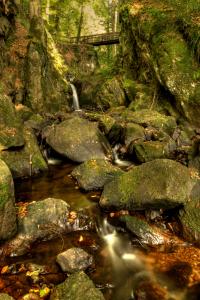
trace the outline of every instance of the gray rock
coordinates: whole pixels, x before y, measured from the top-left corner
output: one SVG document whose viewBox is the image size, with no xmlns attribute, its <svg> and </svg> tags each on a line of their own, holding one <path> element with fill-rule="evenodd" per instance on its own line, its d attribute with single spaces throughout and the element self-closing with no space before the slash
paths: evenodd
<svg viewBox="0 0 200 300">
<path fill-rule="evenodd" d="M 107 141 L 104 135 L 99 131 L 96 123 L 93 123 L 78 117 L 73 117 L 63 122 L 56 126 L 53 126 L 49 132 L 47 138 L 47 143 L 56 151 L 62 155 L 67 157 L 73 161 L 82 162 L 92 159 L 96 159 L 99 158 L 104 159 L 105 157 L 111 150 Z"/>
<path fill-rule="evenodd" d="M 64 272 L 73 273 L 77 271 L 83 271 L 87 269 L 88 267 L 92 265 L 93 261 L 93 257 L 83 250 L 83 249 L 73 247 L 75 248 L 71 248 L 66 251 L 62 253 L 58 254 L 57 258 L 57 262 L 60 266 L 61 268 Z"/>
<path fill-rule="evenodd" d="M 185 204 L 189 201 L 191 192 L 195 182 L 190 175 L 189 169 L 177 162 L 166 159 L 157 159 L 133 168 L 128 172 L 115 178 L 109 183 L 105 185 L 100 201 L 100 205 L 106 208 L 110 208 L 134 210 L 144 210 L 148 208 L 155 209 L 159 209 L 161 208 L 166 209 L 176 207 L 182 204 Z"/>
<path fill-rule="evenodd" d="M 94 284 L 84 272 L 78 272 L 74 274 L 73 274 L 68 277 L 66 281 L 56 287 L 51 294 L 50 300 L 104 300 L 104 297 L 101 292 L 97 289 L 96 289 Z"/>
<path fill-rule="evenodd" d="M 24 127 L 23 131 L 25 142 L 25 146 L 22 148 L 12 150 L 8 151 L 5 150 L 0 152 L 0 157 L 9 167 L 14 178 L 19 177 L 27 176 L 31 176 L 38 173 L 42 171 L 46 171 L 48 168 L 46 163 L 42 155 L 35 136 L 32 130 Z"/>
<path fill-rule="evenodd" d="M 150 226 L 146 221 L 138 217 L 132 216 L 121 216 L 120 219 L 121 221 L 125 222 L 126 227 L 135 235 L 140 239 L 141 243 L 146 244 L 150 246 L 155 246 L 162 245 L 164 244 L 166 240 L 164 236 L 160 230 L 154 226 Z"/>
<path fill-rule="evenodd" d="M 92 190 L 103 188 L 104 185 L 110 181 L 116 176 L 123 174 L 123 171 L 117 167 L 112 165 L 112 164 L 105 160 L 98 159 L 96 160 L 93 159 L 86 162 L 82 164 L 75 168 L 71 174 L 78 182 L 79 186 L 87 191 Z"/>
<path fill-rule="evenodd" d="M 15 201 L 14 198 L 14 186 L 12 176 L 10 171 L 6 164 L 1 160 L 0 161 L 0 225 L 1 223 L 0 230 L 0 240 L 8 239 L 8 238 L 12 237 L 15 233 L 17 228 L 16 219 Z"/>
</svg>

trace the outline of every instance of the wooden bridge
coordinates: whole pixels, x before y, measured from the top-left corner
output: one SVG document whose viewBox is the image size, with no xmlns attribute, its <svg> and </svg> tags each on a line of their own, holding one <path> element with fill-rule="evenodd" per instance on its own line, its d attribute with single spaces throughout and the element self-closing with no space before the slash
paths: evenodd
<svg viewBox="0 0 200 300">
<path fill-rule="evenodd" d="M 80 44 L 89 44 L 94 46 L 109 45 L 115 44 L 119 44 L 119 32 L 114 32 L 112 33 L 106 33 L 94 35 L 85 36 L 81 36 L 78 42 Z M 77 44 L 77 37 L 72 37 L 68 39 L 67 42 L 71 44 Z"/>
</svg>

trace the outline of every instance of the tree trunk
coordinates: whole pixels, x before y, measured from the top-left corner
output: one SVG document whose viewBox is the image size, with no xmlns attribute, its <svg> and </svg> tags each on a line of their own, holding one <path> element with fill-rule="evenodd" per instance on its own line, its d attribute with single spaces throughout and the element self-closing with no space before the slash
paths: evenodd
<svg viewBox="0 0 200 300">
<path fill-rule="evenodd" d="M 45 14 L 46 12 L 46 19 L 47 23 L 49 23 L 49 19 L 50 9 L 50 0 L 47 0 L 46 5 Z"/>
<path fill-rule="evenodd" d="M 82 3 L 81 8 L 80 17 L 78 26 L 77 37 L 76 42 L 79 43 L 81 35 L 82 28 L 83 24 L 84 10 L 84 6 Z"/>
<path fill-rule="evenodd" d="M 41 0 L 30 0 L 29 5 L 29 16 L 31 20 L 34 16 L 40 17 L 41 15 Z"/>
</svg>

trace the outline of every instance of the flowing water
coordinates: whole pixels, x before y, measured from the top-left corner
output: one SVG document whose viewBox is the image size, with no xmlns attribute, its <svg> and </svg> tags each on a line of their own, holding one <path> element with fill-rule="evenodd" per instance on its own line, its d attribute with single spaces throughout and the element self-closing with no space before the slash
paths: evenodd
<svg viewBox="0 0 200 300">
<path fill-rule="evenodd" d="M 132 236 L 116 223 L 110 222 L 111 218 L 100 210 L 97 203 L 100 196 L 100 192 L 95 192 L 85 193 L 81 192 L 71 177 L 70 174 L 75 165 L 68 163 L 58 166 L 50 166 L 49 172 L 37 178 L 27 179 L 15 182 L 16 194 L 17 201 L 28 202 L 41 200 L 50 197 L 60 198 L 68 202 L 73 210 L 82 209 L 92 216 L 96 221 L 96 230 L 75 232 L 63 235 L 53 240 L 44 242 L 36 242 L 28 254 L 17 258 L 8 258 L 0 262 L 1 272 L 6 265 L 10 270 L 0 275 L 0 292 L 6 292 L 18 299 L 38 284 L 41 286 L 45 284 L 50 288 L 54 285 L 64 281 L 67 275 L 61 271 L 56 262 L 56 255 L 61 252 L 66 250 L 71 247 L 80 247 L 94 256 L 95 264 L 86 271 L 98 288 L 102 290 L 106 300 L 128 300 L 132 299 L 159 300 L 165 299 L 178 300 L 197 300 L 199 295 L 199 256 L 200 252 L 199 249 L 191 246 L 187 248 L 179 247 L 167 251 L 159 251 L 145 248 Z M 45 269 L 39 279 L 39 283 L 36 284 L 27 274 L 30 264 L 43 265 Z M 194 283 L 197 290 L 191 294 L 190 298 L 185 297 L 188 288 L 191 290 Z M 164 293 L 168 293 L 169 297 L 164 299 Z M 148 296 L 143 296 L 145 290 Z M 191 271 L 193 267 L 195 271 Z"/>
<path fill-rule="evenodd" d="M 78 96 L 76 88 L 74 84 L 70 83 L 71 89 L 72 87 L 73 97 L 73 107 L 75 111 L 80 111 L 79 99 Z"/>
</svg>

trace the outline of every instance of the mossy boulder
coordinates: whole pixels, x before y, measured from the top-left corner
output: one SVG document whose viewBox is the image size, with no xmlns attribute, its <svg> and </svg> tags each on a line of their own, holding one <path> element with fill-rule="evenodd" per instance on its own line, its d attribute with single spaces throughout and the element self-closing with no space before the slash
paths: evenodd
<svg viewBox="0 0 200 300">
<path fill-rule="evenodd" d="M 133 112 L 128 109 L 126 109 L 122 114 L 122 118 L 127 122 L 134 123 L 138 124 L 144 127 L 153 127 L 159 130 L 161 130 L 169 134 L 172 134 L 177 125 L 176 126 L 176 121 L 174 117 L 168 116 L 161 114 L 156 111 L 144 109 L 139 111 Z"/>
<path fill-rule="evenodd" d="M 108 141 L 98 128 L 98 124 L 89 121 L 75 116 L 63 122 L 58 125 L 53 126 L 49 131 L 47 138 L 47 143 L 56 151 L 62 155 L 69 158 L 73 161 L 79 162 L 83 162 L 92 159 L 99 159 L 97 158 L 105 159 L 106 155 L 109 155 L 111 151 Z"/>
<path fill-rule="evenodd" d="M 3 150 L 8 149 L 12 147 L 16 147 L 23 146 L 24 144 L 24 140 L 22 130 L 22 124 L 16 113 L 14 106 L 11 101 L 10 98 L 0 93 L 0 150 Z"/>
<path fill-rule="evenodd" d="M 0 293 L 0 300 L 13 300 L 15 299 L 7 294 L 1 293 Z"/>
<path fill-rule="evenodd" d="M 64 200 L 52 198 L 48 198 L 37 202 L 27 203 L 23 206 L 18 208 L 18 231 L 17 235 L 6 244 L 7 255 L 15 256 L 19 256 L 27 253 L 31 245 L 38 240 L 47 240 L 57 236 L 66 231 L 72 231 L 72 229 L 67 222 L 69 214 L 69 206 Z"/>
<path fill-rule="evenodd" d="M 134 235 L 138 237 L 142 244 L 145 244 L 151 246 L 156 246 L 163 245 L 165 242 L 165 238 L 163 234 L 160 229 L 152 225 L 149 225 L 147 221 L 143 219 L 136 216 L 122 216 L 121 215 L 120 220 L 125 223 L 126 228 L 131 231 Z"/>
<path fill-rule="evenodd" d="M 132 154 L 136 157 L 138 162 L 142 163 L 150 161 L 156 159 L 166 158 L 170 158 L 170 155 L 172 155 L 172 151 L 176 149 L 176 145 L 174 141 L 172 139 L 171 142 L 150 141 L 140 142 L 134 144 L 132 148 Z"/>
<path fill-rule="evenodd" d="M 125 129 L 125 141 L 124 141 L 126 146 L 128 147 L 131 142 L 139 141 L 143 141 L 145 138 L 144 128 L 141 126 L 137 124 L 131 123 L 127 123 Z"/>
<path fill-rule="evenodd" d="M 100 108 L 104 109 L 108 109 L 112 107 L 116 107 L 127 104 L 126 103 L 126 100 L 125 93 L 124 93 L 121 81 L 116 77 L 112 77 L 114 78 L 109 79 L 102 84 L 97 93 L 95 96 L 95 100 L 99 105 Z"/>
<path fill-rule="evenodd" d="M 52 293 L 51 294 L 50 300 L 100 300 L 104 300 L 103 294 L 96 288 L 94 284 L 84 272 L 78 272 L 76 273 L 71 275 L 62 283 L 55 287 Z"/>
<path fill-rule="evenodd" d="M 24 133 L 25 145 L 24 147 L 18 149 L 14 149 L 11 151 L 0 151 L 0 157 L 9 167 L 14 178 L 15 177 L 31 176 L 38 173 L 42 171 L 46 171 L 48 169 L 47 164 L 43 157 L 41 153 L 38 145 L 37 140 L 32 130 L 27 128 L 24 128 L 23 133 Z"/>
<path fill-rule="evenodd" d="M 0 161 L 0 225 L 1 223 L 0 232 L 0 240 L 4 240 L 9 238 L 13 236 L 15 233 L 17 229 L 16 216 L 15 204 L 14 195 L 14 186 L 12 176 L 10 171 L 6 164 L 1 160 Z"/>
<path fill-rule="evenodd" d="M 167 209 L 176 207 L 185 204 L 189 201 L 191 192 L 194 185 L 194 181 L 191 177 L 188 168 L 175 161 L 164 159 L 158 159 L 143 164 L 134 168 L 128 172 L 113 179 L 112 181 L 105 185 L 100 201 L 100 205 L 105 208 L 109 208 L 133 210 L 158 209 L 162 208 Z"/>
<path fill-rule="evenodd" d="M 92 190 L 103 188 L 104 185 L 110 181 L 116 176 L 118 176 L 123 173 L 123 171 L 117 167 L 112 165 L 112 164 L 105 160 L 99 159 L 95 160 L 90 160 L 86 162 L 85 162 L 77 167 L 72 171 L 71 175 L 77 180 L 80 187 L 87 191 Z"/>
<path fill-rule="evenodd" d="M 183 233 L 184 238 L 190 242 L 194 242 L 200 245 L 200 196 L 199 198 L 200 192 L 200 182 L 198 182 L 195 186 L 190 200 L 179 213 L 179 219 L 182 225 Z"/>
<path fill-rule="evenodd" d="M 100 127 L 101 131 L 105 133 L 105 135 L 107 135 L 111 129 L 112 127 L 115 123 L 115 119 L 110 116 L 107 114 L 103 114 L 99 119 L 99 129 Z"/>
</svg>

